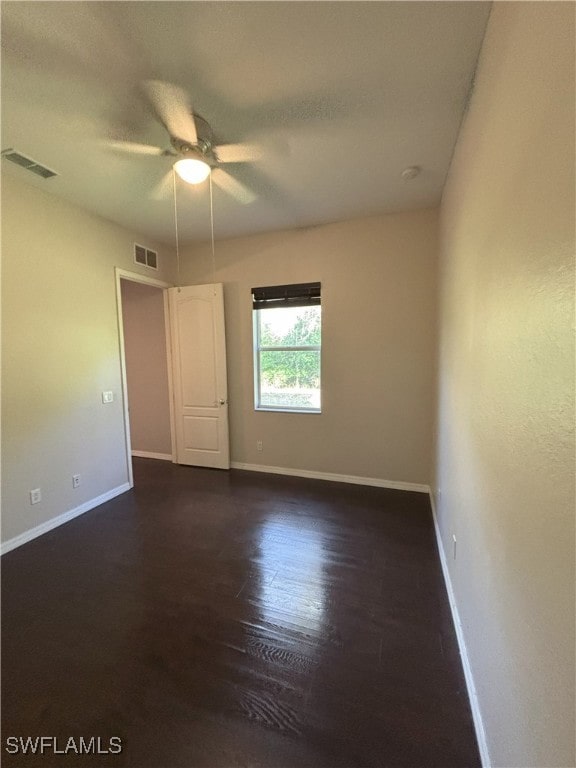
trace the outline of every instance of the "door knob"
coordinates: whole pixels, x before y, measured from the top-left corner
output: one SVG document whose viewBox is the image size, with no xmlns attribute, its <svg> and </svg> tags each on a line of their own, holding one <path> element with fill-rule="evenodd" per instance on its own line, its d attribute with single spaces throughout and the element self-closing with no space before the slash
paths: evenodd
<svg viewBox="0 0 576 768">
<path fill-rule="evenodd" d="M 222 405 L 226 404 L 226 400 L 224 399 L 220 399 L 219 402 L 220 405 Z"/>
</svg>

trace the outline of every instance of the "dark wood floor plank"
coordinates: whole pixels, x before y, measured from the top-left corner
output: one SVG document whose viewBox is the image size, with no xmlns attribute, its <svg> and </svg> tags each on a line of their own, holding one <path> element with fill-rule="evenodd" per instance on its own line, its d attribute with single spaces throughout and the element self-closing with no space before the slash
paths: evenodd
<svg viewBox="0 0 576 768">
<path fill-rule="evenodd" d="M 140 768 L 231 768 L 245 766 L 268 768 L 474 767 L 480 764 L 454 631 L 437 556 L 429 502 L 422 494 L 239 471 L 223 472 L 176 466 L 166 462 L 135 459 L 135 489 L 6 555 L 2 562 L 3 673 L 2 678 L 3 766 L 83 765 Z M 5 750 L 7 736 L 40 736 L 122 738 L 123 752 L 117 755 L 12 755 Z"/>
</svg>

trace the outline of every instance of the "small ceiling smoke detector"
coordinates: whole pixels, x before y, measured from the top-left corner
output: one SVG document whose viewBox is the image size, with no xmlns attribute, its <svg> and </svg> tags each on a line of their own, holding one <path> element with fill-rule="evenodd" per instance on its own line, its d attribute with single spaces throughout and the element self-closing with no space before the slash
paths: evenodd
<svg viewBox="0 0 576 768">
<path fill-rule="evenodd" d="M 401 176 L 404 181 L 408 181 L 414 179 L 420 174 L 421 170 L 419 166 L 411 166 L 406 168 L 402 171 Z"/>
</svg>

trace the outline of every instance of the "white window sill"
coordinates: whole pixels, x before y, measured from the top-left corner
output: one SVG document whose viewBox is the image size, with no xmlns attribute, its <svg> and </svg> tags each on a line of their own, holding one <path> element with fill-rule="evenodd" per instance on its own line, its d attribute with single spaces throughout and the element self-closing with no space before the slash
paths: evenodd
<svg viewBox="0 0 576 768">
<path fill-rule="evenodd" d="M 322 413 L 321 409 L 307 409 L 283 407 L 261 406 L 255 407 L 255 411 L 273 412 L 282 413 L 312 414 L 320 414 Z"/>
</svg>

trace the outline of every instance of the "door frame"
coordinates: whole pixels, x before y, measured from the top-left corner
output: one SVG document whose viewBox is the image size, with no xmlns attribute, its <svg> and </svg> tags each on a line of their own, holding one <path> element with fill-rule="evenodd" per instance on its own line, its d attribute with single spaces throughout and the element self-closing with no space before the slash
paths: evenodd
<svg viewBox="0 0 576 768">
<path fill-rule="evenodd" d="M 171 445 L 172 462 L 176 461 L 175 427 L 172 380 L 172 362 L 168 299 L 167 289 L 173 287 L 173 284 L 169 283 L 131 271 L 115 267 L 115 275 L 119 344 L 123 405 L 127 473 L 130 489 L 134 486 L 133 477 L 130 426 L 124 332 L 121 284 L 122 279 L 163 289 L 164 320 L 166 343 L 169 398 Z"/>
</svg>

